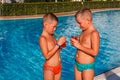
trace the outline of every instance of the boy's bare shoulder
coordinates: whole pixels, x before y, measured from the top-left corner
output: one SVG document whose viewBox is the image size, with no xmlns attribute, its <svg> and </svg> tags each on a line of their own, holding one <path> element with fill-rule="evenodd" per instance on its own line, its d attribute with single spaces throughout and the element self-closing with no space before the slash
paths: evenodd
<svg viewBox="0 0 120 80">
<path fill-rule="evenodd" d="M 41 41 L 46 41 L 46 37 L 43 35 L 41 35 L 39 39 Z"/>
<path fill-rule="evenodd" d="M 99 36 L 99 32 L 97 30 L 93 30 L 92 32 L 92 36 Z"/>
</svg>

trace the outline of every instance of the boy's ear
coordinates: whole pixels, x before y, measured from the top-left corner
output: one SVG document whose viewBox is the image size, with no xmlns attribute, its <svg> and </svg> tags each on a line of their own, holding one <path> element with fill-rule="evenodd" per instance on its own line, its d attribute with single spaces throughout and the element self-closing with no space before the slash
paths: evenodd
<svg viewBox="0 0 120 80">
<path fill-rule="evenodd" d="M 46 22 L 44 22 L 43 25 L 46 26 L 49 24 Z"/>
</svg>

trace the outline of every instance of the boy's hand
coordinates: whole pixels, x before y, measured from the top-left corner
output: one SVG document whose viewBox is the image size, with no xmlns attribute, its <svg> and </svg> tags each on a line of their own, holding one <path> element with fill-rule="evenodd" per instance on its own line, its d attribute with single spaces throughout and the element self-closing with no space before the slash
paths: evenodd
<svg viewBox="0 0 120 80">
<path fill-rule="evenodd" d="M 81 46 L 78 40 L 77 40 L 73 38 L 70 39 L 72 40 L 70 40 L 72 45 L 76 47 L 77 48 L 79 48 Z"/>
<path fill-rule="evenodd" d="M 63 36 L 59 38 L 57 43 L 60 45 L 64 45 L 62 44 L 66 43 L 66 38 L 67 37 Z"/>
<path fill-rule="evenodd" d="M 79 40 L 79 37 L 77 36 L 72 36 L 70 37 L 76 39 L 74 40 Z"/>
</svg>

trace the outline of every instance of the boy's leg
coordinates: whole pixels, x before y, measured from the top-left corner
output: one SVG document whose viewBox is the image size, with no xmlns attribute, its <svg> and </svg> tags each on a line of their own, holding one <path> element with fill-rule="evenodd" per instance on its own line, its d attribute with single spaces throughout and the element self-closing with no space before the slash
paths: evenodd
<svg viewBox="0 0 120 80">
<path fill-rule="evenodd" d="M 44 70 L 44 80 L 54 80 L 54 73 L 52 71 L 48 70 Z"/>
<path fill-rule="evenodd" d="M 94 70 L 84 70 L 82 73 L 83 80 L 94 80 Z"/>
<path fill-rule="evenodd" d="M 60 80 L 61 76 L 61 70 L 59 73 L 55 75 L 55 79 L 53 80 Z"/>
<path fill-rule="evenodd" d="M 75 80 L 82 80 L 82 75 L 81 77 L 82 73 L 81 72 L 77 70 L 76 66 L 74 66 L 74 71 L 75 75 L 74 73 L 75 77 Z"/>
</svg>

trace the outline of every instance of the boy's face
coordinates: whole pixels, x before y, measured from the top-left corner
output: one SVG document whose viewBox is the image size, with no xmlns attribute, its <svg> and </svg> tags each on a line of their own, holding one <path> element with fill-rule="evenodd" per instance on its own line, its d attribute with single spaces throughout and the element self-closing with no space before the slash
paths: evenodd
<svg viewBox="0 0 120 80">
<path fill-rule="evenodd" d="M 89 26 L 88 20 L 79 16 L 76 18 L 76 22 L 77 21 L 79 27 L 83 30 L 86 30 Z"/>
<path fill-rule="evenodd" d="M 49 34 L 53 34 L 56 29 L 56 27 L 58 23 L 57 21 L 53 20 L 54 21 L 46 22 L 45 21 L 45 26 L 44 24 L 45 29 Z"/>
</svg>

